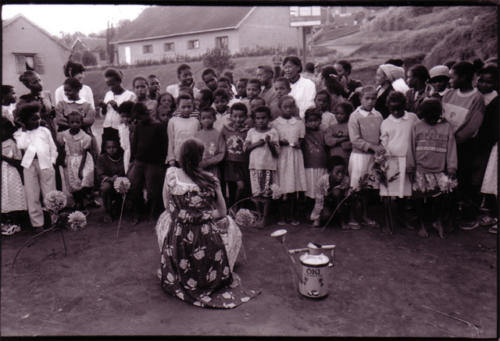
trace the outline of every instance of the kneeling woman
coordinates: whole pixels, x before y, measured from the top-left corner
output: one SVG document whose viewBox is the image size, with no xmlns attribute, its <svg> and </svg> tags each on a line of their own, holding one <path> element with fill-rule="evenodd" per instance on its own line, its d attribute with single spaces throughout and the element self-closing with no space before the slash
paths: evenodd
<svg viewBox="0 0 500 341">
<path fill-rule="evenodd" d="M 219 182 L 216 178 L 199 167 L 199 163 L 202 159 L 204 147 L 199 140 L 189 139 L 181 146 L 180 155 L 181 168 L 170 167 L 167 171 L 163 192 L 163 198 L 166 210 L 159 218 L 156 229 L 161 250 L 161 284 L 164 291 L 196 306 L 215 308 L 233 308 L 259 294 L 259 292 L 252 290 L 243 291 L 232 274 L 232 269 L 241 245 L 241 232 L 231 219 L 226 216 L 226 207 Z"/>
</svg>

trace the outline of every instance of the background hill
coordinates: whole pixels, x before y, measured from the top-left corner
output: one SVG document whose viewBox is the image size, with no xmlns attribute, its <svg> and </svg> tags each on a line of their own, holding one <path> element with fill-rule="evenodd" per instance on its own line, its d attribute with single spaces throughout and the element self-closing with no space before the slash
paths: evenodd
<svg viewBox="0 0 500 341">
<path fill-rule="evenodd" d="M 486 58 L 497 55 L 497 37 L 498 33 L 497 10 L 494 6 L 466 6 L 448 7 L 438 6 L 436 7 L 391 7 L 377 12 L 373 19 L 362 24 L 359 32 L 354 34 L 320 44 L 332 50 L 336 58 L 367 58 L 380 56 L 404 59 L 410 57 L 420 56 L 424 65 L 429 67 L 453 59 L 461 59 Z"/>
</svg>

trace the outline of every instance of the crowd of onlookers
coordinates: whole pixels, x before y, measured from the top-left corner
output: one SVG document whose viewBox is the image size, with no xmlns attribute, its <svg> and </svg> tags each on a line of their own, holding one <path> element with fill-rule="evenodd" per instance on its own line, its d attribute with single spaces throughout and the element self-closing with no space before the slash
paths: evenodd
<svg viewBox="0 0 500 341">
<path fill-rule="evenodd" d="M 303 67 L 299 57 L 288 56 L 278 65 L 256 66 L 255 78 L 233 80 L 231 71 L 219 75 L 212 69 L 205 69 L 201 75 L 203 87 L 195 84 L 190 66 L 182 63 L 177 69 L 177 79 L 163 91 L 159 79 L 154 75 L 134 77 L 130 91 L 122 84 L 123 74 L 117 69 L 105 70 L 104 80 L 109 89 L 101 103 L 95 104 L 92 89 L 83 83 L 85 68 L 80 64 L 69 61 L 65 66 L 66 79 L 53 96 L 44 90 L 40 76 L 29 69 L 19 77 L 29 92 L 16 98 L 13 86 L 2 85 L 2 235 L 18 232 L 27 210 L 30 224 L 37 231 L 47 224 L 41 199 L 52 190 L 62 190 L 70 197 L 75 208 L 82 210 L 104 205 L 106 222 L 118 218 L 122 199 L 112 184 L 117 177 L 127 176 L 131 183 L 126 204 L 134 222 L 157 218 L 164 209 L 162 190 L 166 168 L 179 166 L 179 152 L 184 140 L 195 137 L 204 144 L 204 153 L 200 167 L 220 179 L 228 206 L 251 196 L 260 217 L 257 226 L 263 227 L 274 221 L 295 225 L 307 220 L 315 227 L 327 223 L 337 207 L 333 222 L 345 229 L 382 225 L 391 232 L 396 224 L 414 228 L 412 218 L 416 219 L 419 236 L 428 236 L 428 225 L 441 235 L 457 226 L 466 231 L 483 225 L 496 234 L 497 212 L 498 68 L 496 60 L 452 62 L 427 68 L 421 64 L 405 67 L 401 60 L 390 60 L 378 67 L 371 85 L 351 78 L 352 65 L 343 59 L 316 71 L 310 62 Z M 381 202 L 385 218 L 377 223 L 369 208 Z M 102 137 L 92 128 L 98 115 L 104 116 Z"/>
</svg>

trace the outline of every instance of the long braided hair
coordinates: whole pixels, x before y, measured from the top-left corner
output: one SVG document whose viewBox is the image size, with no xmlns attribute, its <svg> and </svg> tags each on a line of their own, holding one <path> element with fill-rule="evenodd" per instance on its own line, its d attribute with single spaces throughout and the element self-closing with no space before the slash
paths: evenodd
<svg viewBox="0 0 500 341">
<path fill-rule="evenodd" d="M 199 186 L 201 190 L 211 190 L 215 191 L 216 187 L 216 179 L 209 173 L 204 171 L 199 167 L 199 163 L 201 162 L 204 150 L 204 146 L 198 139 L 187 139 L 182 145 L 180 151 L 180 159 L 179 161 L 182 169 L 190 178 L 193 182 Z"/>
</svg>

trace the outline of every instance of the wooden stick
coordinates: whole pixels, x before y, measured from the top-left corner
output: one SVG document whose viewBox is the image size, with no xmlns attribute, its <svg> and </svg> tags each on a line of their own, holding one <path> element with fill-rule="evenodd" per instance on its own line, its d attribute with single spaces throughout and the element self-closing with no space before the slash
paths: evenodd
<svg viewBox="0 0 500 341">
<path fill-rule="evenodd" d="M 119 221 L 117 229 L 116 238 L 120 237 L 119 236 L 120 229 L 122 221 L 123 212 L 126 199 L 126 194 L 125 192 L 122 196 L 122 202 L 120 214 Z"/>
</svg>

